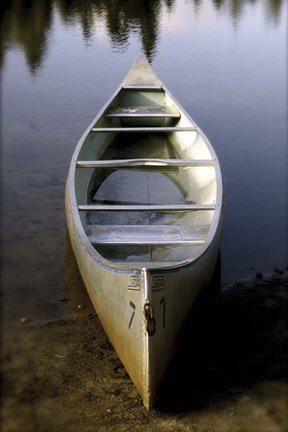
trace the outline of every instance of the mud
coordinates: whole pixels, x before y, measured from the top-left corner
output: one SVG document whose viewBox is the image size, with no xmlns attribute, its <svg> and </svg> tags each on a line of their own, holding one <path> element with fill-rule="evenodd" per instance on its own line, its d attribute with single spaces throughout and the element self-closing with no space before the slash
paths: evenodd
<svg viewBox="0 0 288 432">
<path fill-rule="evenodd" d="M 287 294 L 288 272 L 277 269 L 274 273 L 236 282 L 228 286 L 222 286 L 218 292 L 206 293 L 200 297 L 195 306 L 185 332 L 179 353 L 161 389 L 155 409 L 148 413 L 144 408 L 140 398 L 109 342 L 87 296 L 82 300 L 82 304 L 74 305 L 74 316 L 70 319 L 55 322 L 35 323 L 26 319 L 9 326 L 2 326 L 2 410 L 1 431 L 6 432 L 39 432 L 120 431 L 227 432 L 283 432 L 288 430 L 287 407 Z M 69 298 L 58 298 L 64 309 L 69 306 Z"/>
</svg>

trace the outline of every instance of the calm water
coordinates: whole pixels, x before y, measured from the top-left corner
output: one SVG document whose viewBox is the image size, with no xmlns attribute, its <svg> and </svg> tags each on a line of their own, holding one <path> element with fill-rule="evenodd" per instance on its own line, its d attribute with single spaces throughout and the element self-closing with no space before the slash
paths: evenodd
<svg viewBox="0 0 288 432">
<path fill-rule="evenodd" d="M 96 113 L 116 88 L 138 55 L 144 51 L 161 79 L 209 137 L 220 159 L 225 191 L 225 223 L 222 246 L 222 279 L 224 283 L 254 274 L 254 270 L 263 272 L 287 264 L 287 181 L 286 98 L 287 2 L 279 0 L 157 0 L 150 1 L 122 0 L 67 1 L 63 0 L 5 0 L 2 5 L 2 44 L 0 54 L 2 81 L 2 159 L 1 163 L 2 185 L 2 289 L 4 301 L 4 319 L 11 320 L 27 315 L 34 320 L 62 316 L 62 306 L 56 299 L 62 296 L 75 296 L 82 286 L 67 236 L 64 209 L 64 190 L 70 159 L 77 140 Z"/>
</svg>

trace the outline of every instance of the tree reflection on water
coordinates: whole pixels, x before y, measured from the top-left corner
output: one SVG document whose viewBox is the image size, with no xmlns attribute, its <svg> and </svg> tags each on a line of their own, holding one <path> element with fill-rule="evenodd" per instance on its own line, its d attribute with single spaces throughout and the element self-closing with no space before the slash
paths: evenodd
<svg viewBox="0 0 288 432">
<path fill-rule="evenodd" d="M 155 56 L 160 35 L 159 29 L 161 16 L 165 10 L 173 16 L 176 0 L 84 0 L 80 2 L 76 0 L 2 0 L 0 13 L 1 25 L 0 56 L 0 66 L 3 65 L 5 49 L 11 45 L 15 45 L 21 48 L 25 53 L 26 59 L 32 74 L 35 74 L 41 65 L 48 47 L 49 35 L 53 22 L 54 12 L 58 13 L 67 27 L 78 22 L 81 26 L 84 40 L 88 41 L 93 38 L 96 29 L 100 22 L 104 24 L 113 49 L 119 51 L 126 51 L 129 45 L 129 38 L 132 33 L 138 35 L 142 43 L 142 48 L 150 62 Z M 262 0 L 210 0 L 219 14 L 223 9 L 234 21 L 240 18 L 244 6 L 248 3 L 255 3 Z M 267 13 L 277 19 L 280 14 L 283 0 L 265 0 Z M 204 6 L 202 0 L 186 0 L 187 4 L 191 3 L 196 13 Z"/>
</svg>

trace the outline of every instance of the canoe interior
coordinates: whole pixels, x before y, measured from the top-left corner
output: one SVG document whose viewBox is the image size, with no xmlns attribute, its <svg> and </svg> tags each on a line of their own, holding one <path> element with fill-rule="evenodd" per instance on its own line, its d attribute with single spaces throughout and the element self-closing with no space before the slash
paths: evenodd
<svg viewBox="0 0 288 432">
<path fill-rule="evenodd" d="M 89 239 L 99 254 L 110 262 L 142 263 L 147 267 L 151 262 L 172 263 L 198 258 L 209 232 L 214 214 L 214 210 L 172 211 L 126 211 L 122 209 L 118 211 L 98 211 L 80 212 L 81 221 Z M 75 181 L 76 197 L 78 204 L 139 205 L 179 205 L 192 204 L 199 205 L 216 203 L 217 189 L 215 167 L 212 162 L 210 166 L 165 166 L 161 167 L 157 166 L 76 168 Z M 213 161 L 213 157 L 202 134 L 192 131 L 158 132 L 88 132 L 84 139 L 77 161 L 117 160 L 149 158 L 174 160 L 181 159 Z M 94 128 L 149 127 L 184 127 L 193 126 L 190 119 L 181 111 L 167 92 L 160 87 L 139 90 L 122 88 L 99 118 L 95 121 Z"/>
</svg>

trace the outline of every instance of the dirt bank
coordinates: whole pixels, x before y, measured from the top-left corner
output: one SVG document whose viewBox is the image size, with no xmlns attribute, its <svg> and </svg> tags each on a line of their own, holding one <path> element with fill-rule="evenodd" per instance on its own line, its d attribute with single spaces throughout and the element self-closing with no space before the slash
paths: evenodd
<svg viewBox="0 0 288 432">
<path fill-rule="evenodd" d="M 139 396 L 108 341 L 88 299 L 80 306 L 75 306 L 75 318 L 67 320 L 42 324 L 20 322 L 11 328 L 3 327 L 2 372 L 2 432 L 71 432 L 138 431 L 249 432 L 283 432 L 288 430 L 287 411 L 287 324 L 286 320 L 288 272 L 277 272 L 270 275 L 237 282 L 231 285 L 222 287 L 218 293 L 202 297 L 196 304 L 185 334 L 183 345 L 160 393 L 157 405 L 152 412 L 146 413 Z M 62 299 L 64 308 L 66 299 Z"/>
</svg>

